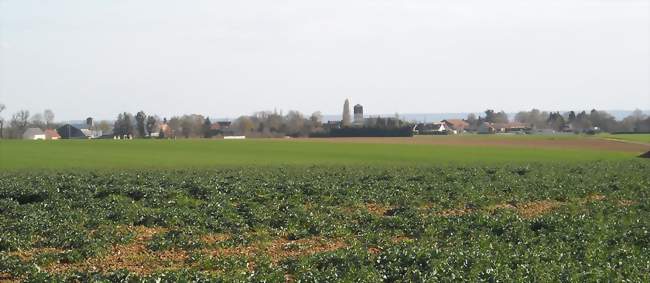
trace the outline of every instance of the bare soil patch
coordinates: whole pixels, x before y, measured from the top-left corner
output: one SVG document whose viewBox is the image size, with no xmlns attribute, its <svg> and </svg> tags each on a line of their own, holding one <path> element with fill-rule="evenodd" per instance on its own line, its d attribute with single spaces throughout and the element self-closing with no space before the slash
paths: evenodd
<svg viewBox="0 0 650 283">
<path fill-rule="evenodd" d="M 518 206 L 517 209 L 518 214 L 525 218 L 534 218 L 538 216 L 549 212 L 561 206 L 563 203 L 557 201 L 545 200 L 541 200 L 543 201 L 538 201 L 527 203 L 521 206 Z"/>
<path fill-rule="evenodd" d="M 189 255 L 188 251 L 177 249 L 161 251 L 152 251 L 147 248 L 147 243 L 157 234 L 168 230 L 163 228 L 150 228 L 137 226 L 127 228 L 137 233 L 137 237 L 130 244 L 116 245 L 108 252 L 106 256 L 91 258 L 79 263 L 55 263 L 44 269 L 49 273 L 62 273 L 87 270 L 92 271 L 105 272 L 123 269 L 142 275 L 147 275 L 155 272 L 177 270 L 196 266 L 187 262 Z M 217 257 L 224 256 L 243 256 L 249 258 L 248 269 L 253 269 L 255 265 L 253 259 L 258 255 L 266 255 L 270 257 L 273 263 L 278 263 L 285 258 L 303 256 L 332 251 L 347 247 L 346 242 L 341 239 L 327 239 L 319 237 L 306 238 L 297 240 L 289 240 L 283 237 L 267 243 L 257 243 L 247 246 L 208 248 L 197 251 L 198 253 Z M 217 243 L 228 239 L 230 235 L 220 234 L 208 234 L 201 239 L 207 243 Z M 24 252 L 24 258 L 28 259 L 40 252 L 45 252 L 44 248 Z"/>
<path fill-rule="evenodd" d="M 393 207 L 380 204 L 376 203 L 368 203 L 370 204 L 366 204 L 366 209 L 367 209 L 369 213 L 380 216 L 385 216 L 388 211 L 392 209 L 393 209 Z"/>
<path fill-rule="evenodd" d="M 158 227 L 153 228 L 141 226 L 136 226 L 126 228 L 137 234 L 136 238 L 129 244 L 117 245 L 113 246 L 106 256 L 100 257 L 90 258 L 83 262 L 77 263 L 59 263 L 46 268 L 47 272 L 58 273 L 62 273 L 70 271 L 88 270 L 99 271 L 109 271 L 123 269 L 140 274 L 149 274 L 156 271 L 176 269 L 182 267 L 187 257 L 187 252 L 180 250 L 173 250 L 157 252 L 153 252 L 147 249 L 147 243 L 152 239 L 155 234 L 161 233 L 167 231 L 167 229 Z"/>
<path fill-rule="evenodd" d="M 342 143 L 362 143 L 385 144 L 403 144 L 436 145 L 479 146 L 508 147 L 539 148 L 564 149 L 585 149 L 630 152 L 638 153 L 650 150 L 650 145 L 644 144 L 627 143 L 623 142 L 596 138 L 573 138 L 543 139 L 508 137 L 500 137 L 488 136 L 484 137 L 466 136 L 450 136 L 428 137 L 397 137 L 375 138 L 312 138 L 307 140 L 312 141 Z"/>
<path fill-rule="evenodd" d="M 637 204 L 637 202 L 632 200 L 620 200 L 619 202 L 619 206 L 628 207 L 626 206 L 631 206 Z"/>
</svg>

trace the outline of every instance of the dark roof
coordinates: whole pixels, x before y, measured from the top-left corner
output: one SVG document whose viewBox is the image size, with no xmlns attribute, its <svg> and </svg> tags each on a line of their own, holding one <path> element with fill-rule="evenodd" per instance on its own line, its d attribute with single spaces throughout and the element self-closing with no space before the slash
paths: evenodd
<svg viewBox="0 0 650 283">
<path fill-rule="evenodd" d="M 60 135 L 62 139 L 88 138 L 87 137 L 80 129 L 79 129 L 69 124 L 66 124 L 56 129 L 57 133 Z"/>
</svg>

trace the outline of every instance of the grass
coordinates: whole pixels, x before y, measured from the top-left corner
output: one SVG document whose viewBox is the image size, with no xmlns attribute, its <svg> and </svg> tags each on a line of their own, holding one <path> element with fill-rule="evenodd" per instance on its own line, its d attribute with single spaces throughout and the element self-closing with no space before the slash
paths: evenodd
<svg viewBox="0 0 650 283">
<path fill-rule="evenodd" d="M 604 134 L 598 136 L 603 138 L 610 139 L 614 139 L 618 140 L 629 141 L 645 143 L 650 144 L 650 134 Z"/>
<path fill-rule="evenodd" d="M 603 160 L 622 160 L 634 158 L 635 154 L 623 152 L 582 149 L 555 149 L 472 146 L 447 146 L 387 144 L 336 143 L 275 140 L 133 140 L 125 141 L 103 140 L 19 141 L 0 141 L 0 170 L 48 169 L 90 169 L 183 168 L 197 168 L 230 166 L 289 165 L 349 165 L 353 164 L 376 165 L 433 165 L 482 163 L 491 164 L 545 162 L 573 162 Z"/>
</svg>

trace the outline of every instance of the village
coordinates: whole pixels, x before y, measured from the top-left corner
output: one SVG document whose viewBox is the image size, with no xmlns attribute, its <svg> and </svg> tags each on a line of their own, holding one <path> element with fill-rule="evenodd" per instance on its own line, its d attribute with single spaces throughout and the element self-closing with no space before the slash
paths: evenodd
<svg viewBox="0 0 650 283">
<path fill-rule="evenodd" d="M 158 116 L 147 116 L 141 111 L 134 117 L 128 113 L 120 114 L 116 121 L 102 121 L 101 126 L 96 124 L 93 118 L 87 118 L 84 123 L 67 123 L 54 127 L 49 127 L 55 123 L 32 123 L 39 126 L 26 127 L 21 136 L 22 139 L 31 140 L 84 139 L 129 139 L 140 138 L 161 139 L 190 138 L 213 138 L 234 139 L 276 137 L 367 137 L 400 136 L 405 137 L 425 135 L 514 135 L 560 135 L 584 133 L 593 134 L 602 130 L 598 122 L 593 122 L 588 119 L 599 115 L 607 118 L 604 122 L 616 122 L 604 112 L 593 110 L 588 115 L 584 111 L 576 116 L 573 112 L 567 113 L 566 118 L 558 112 L 534 114 L 536 110 L 518 113 L 512 122 L 504 112 L 485 111 L 485 117 L 471 114 L 465 119 L 444 119 L 440 121 L 432 122 L 404 121 L 399 116 L 387 117 L 365 115 L 363 105 L 357 103 L 350 112 L 349 100 L 345 100 L 341 120 L 331 120 L 323 122 L 319 112 L 305 118 L 300 112 L 291 111 L 286 115 L 275 112 L 259 112 L 250 116 L 241 116 L 233 121 L 227 120 L 211 122 L 209 118 L 198 115 L 188 115 L 161 120 Z M 642 115 L 636 119 L 639 125 L 633 130 L 645 130 L 648 118 Z M 535 121 L 521 117 L 534 115 L 541 116 Z"/>
</svg>

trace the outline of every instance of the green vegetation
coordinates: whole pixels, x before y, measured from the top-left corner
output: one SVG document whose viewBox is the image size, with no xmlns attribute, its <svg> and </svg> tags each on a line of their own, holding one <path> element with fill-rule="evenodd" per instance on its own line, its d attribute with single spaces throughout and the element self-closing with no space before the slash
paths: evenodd
<svg viewBox="0 0 650 283">
<path fill-rule="evenodd" d="M 622 140 L 627 141 L 641 142 L 645 143 L 650 144 L 650 134 L 602 134 L 604 135 L 599 135 L 599 137 L 610 139 Z"/>
<path fill-rule="evenodd" d="M 576 149 L 469 146 L 400 144 L 370 144 L 317 142 L 305 140 L 238 140 L 234 141 L 218 140 L 70 140 L 59 141 L 0 141 L 0 169 L 114 169 L 163 168 L 211 167 L 239 165 L 323 165 L 346 164 L 368 164 L 389 166 L 400 165 L 438 165 L 452 163 L 466 164 L 481 163 L 493 164 L 539 162 L 571 162 L 605 160 L 624 160 L 633 158 L 637 153 L 583 149 Z"/>
<path fill-rule="evenodd" d="M 0 279 L 35 281 L 157 281 L 259 281 L 281 282 L 292 280 L 305 282 L 352 281 L 372 282 L 455 281 L 544 281 L 615 281 L 648 282 L 650 255 L 650 162 L 634 159 L 623 161 L 582 162 L 570 164 L 494 165 L 462 165 L 423 167 L 317 166 L 238 168 L 203 170 L 108 170 L 76 172 L 0 172 Z M 250 149 L 250 143 L 206 143 L 187 143 L 204 150 L 208 148 Z M 324 144 L 267 143 L 265 149 L 281 151 L 287 145 L 316 149 Z M 94 149 L 116 145 L 112 143 L 92 143 Z M 141 151 L 153 143 L 133 143 Z"/>
</svg>

